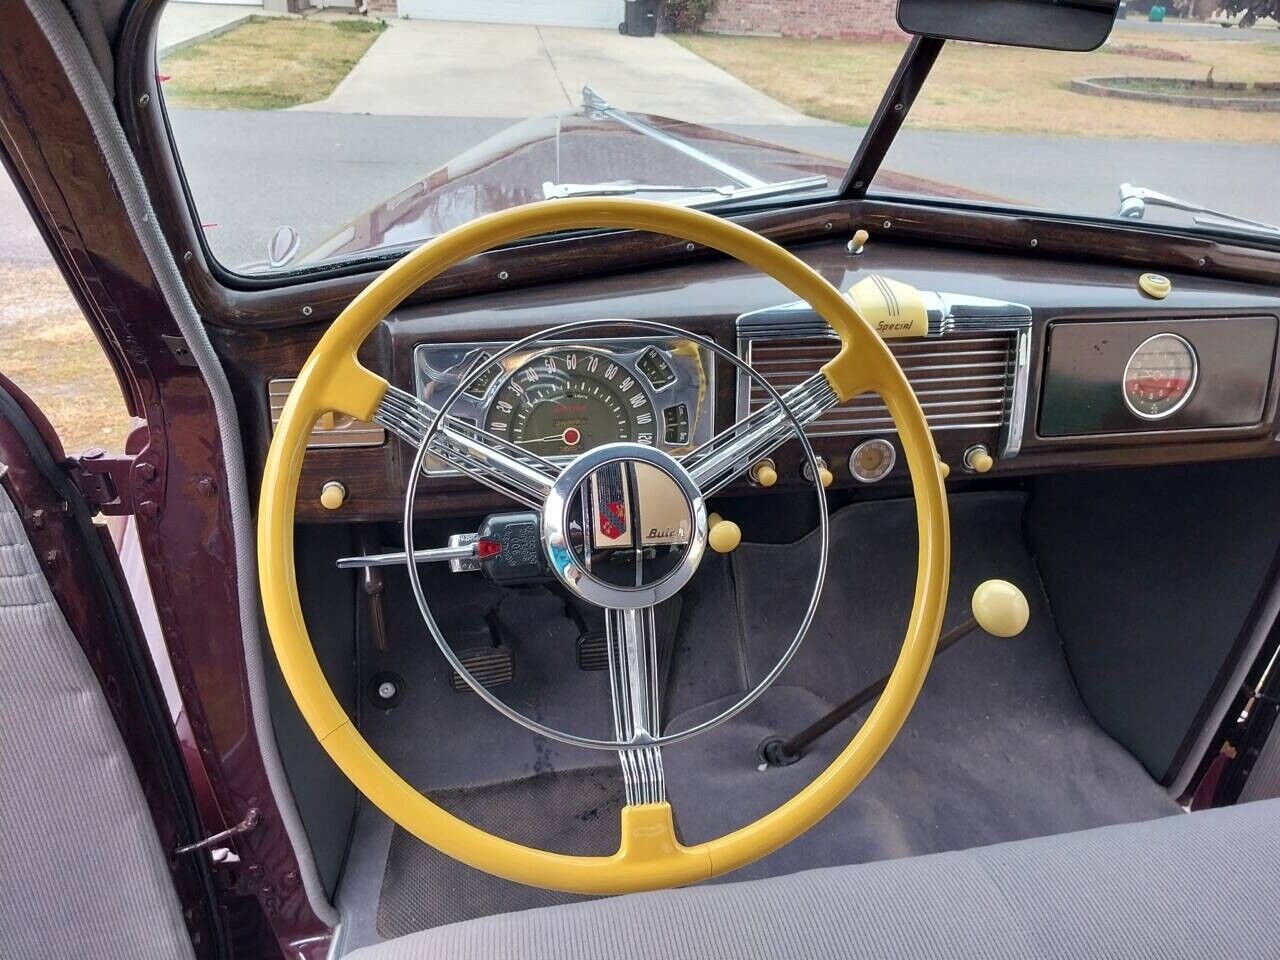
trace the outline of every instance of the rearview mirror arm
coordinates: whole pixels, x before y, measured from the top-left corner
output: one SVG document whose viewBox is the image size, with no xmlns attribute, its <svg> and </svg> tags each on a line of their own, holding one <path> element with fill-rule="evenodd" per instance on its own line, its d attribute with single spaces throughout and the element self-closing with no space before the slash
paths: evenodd
<svg viewBox="0 0 1280 960">
<path fill-rule="evenodd" d="M 862 199 L 926 80 L 946 40 L 927 36 L 913 36 L 862 139 L 841 185 L 840 196 L 844 199 Z"/>
</svg>

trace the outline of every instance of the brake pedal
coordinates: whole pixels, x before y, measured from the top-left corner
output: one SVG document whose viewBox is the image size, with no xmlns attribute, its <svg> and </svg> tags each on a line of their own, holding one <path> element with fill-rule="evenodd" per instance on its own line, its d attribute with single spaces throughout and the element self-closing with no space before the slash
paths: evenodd
<svg viewBox="0 0 1280 960">
<path fill-rule="evenodd" d="M 577 666 L 584 671 L 603 671 L 608 669 L 608 647 L 606 634 L 602 632 L 589 632 L 580 636 L 577 642 Z"/>
<path fill-rule="evenodd" d="M 506 646 L 487 646 L 458 652 L 458 658 L 470 674 L 487 690 L 510 683 L 514 676 L 514 657 L 512 651 Z M 454 691 L 461 693 L 472 692 L 471 688 L 457 671 L 450 669 L 450 684 Z"/>
</svg>

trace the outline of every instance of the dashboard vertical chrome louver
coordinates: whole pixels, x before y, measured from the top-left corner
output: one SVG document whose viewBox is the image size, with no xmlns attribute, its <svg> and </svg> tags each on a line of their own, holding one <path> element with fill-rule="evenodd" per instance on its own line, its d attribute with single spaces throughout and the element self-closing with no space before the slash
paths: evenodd
<svg viewBox="0 0 1280 960">
<path fill-rule="evenodd" d="M 1001 457 L 1008 458 L 1019 452 L 1026 415 L 1032 317 L 1029 307 L 1007 302 L 922 291 L 928 314 L 928 334 L 921 338 L 888 341 L 890 347 L 916 393 L 932 430 L 999 429 Z M 820 317 L 802 301 L 740 315 L 737 321 L 738 352 L 776 388 L 784 391 L 808 378 L 836 354 L 840 341 Z M 867 394 L 832 409 L 807 428 L 811 436 L 852 436 L 895 432 L 888 410 L 876 394 Z M 737 416 L 741 418 L 768 401 L 765 391 L 741 375 L 737 387 Z"/>
</svg>

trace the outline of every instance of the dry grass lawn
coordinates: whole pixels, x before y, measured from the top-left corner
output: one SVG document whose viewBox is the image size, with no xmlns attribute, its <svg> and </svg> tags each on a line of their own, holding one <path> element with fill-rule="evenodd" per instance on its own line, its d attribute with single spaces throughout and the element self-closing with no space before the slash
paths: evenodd
<svg viewBox="0 0 1280 960">
<path fill-rule="evenodd" d="M 93 446 L 121 452 L 131 424 L 114 373 L 60 273 L 53 267 L 21 268 L 0 264 L 0 353 L 5 373 L 39 406 L 56 429 L 68 453 L 76 453 Z"/>
<path fill-rule="evenodd" d="M 1091 54 L 1067 53 L 959 43 L 947 43 L 911 112 L 909 124 L 916 128 L 1108 137 L 1280 142 L 1280 113 L 1210 110 L 1088 96 L 1066 90 L 1069 79 L 1088 76 L 1150 76 L 1203 79 L 1212 67 L 1216 81 L 1280 81 L 1280 43 L 1150 39 L 1142 37 L 1142 45 L 1190 56 L 1186 61 L 1147 59 L 1122 46 L 1107 45 Z M 867 124 L 903 50 L 902 44 L 702 35 L 675 37 L 682 45 L 769 95 L 813 117 L 858 125 Z"/>
<path fill-rule="evenodd" d="M 162 86 L 167 104 L 212 109 L 280 109 L 325 99 L 347 75 L 386 26 L 378 20 L 310 20 L 251 16 L 245 23 L 208 40 L 179 49 L 163 60 L 160 71 L 170 77 Z"/>
</svg>

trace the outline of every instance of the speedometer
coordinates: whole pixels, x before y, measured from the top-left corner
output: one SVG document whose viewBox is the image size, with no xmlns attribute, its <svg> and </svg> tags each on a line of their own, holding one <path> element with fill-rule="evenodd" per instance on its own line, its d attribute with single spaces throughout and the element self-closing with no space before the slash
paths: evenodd
<svg viewBox="0 0 1280 960">
<path fill-rule="evenodd" d="M 485 429 L 542 457 L 573 455 L 606 443 L 624 441 L 653 444 L 655 439 L 655 410 L 649 395 L 637 375 L 606 353 L 583 348 L 560 348 L 537 354 L 511 373 L 493 397 L 485 418 Z"/>
</svg>

